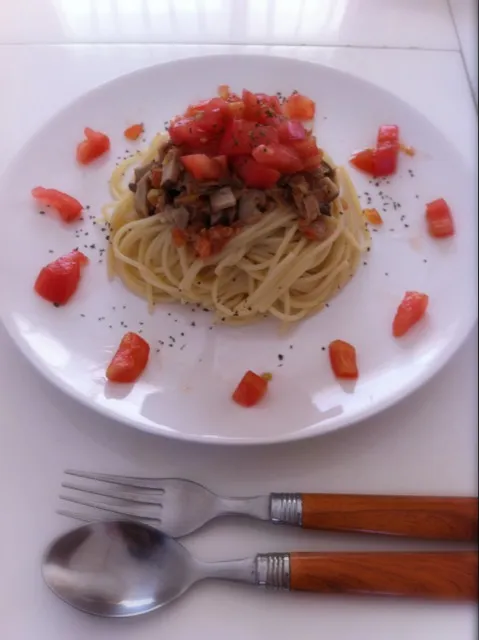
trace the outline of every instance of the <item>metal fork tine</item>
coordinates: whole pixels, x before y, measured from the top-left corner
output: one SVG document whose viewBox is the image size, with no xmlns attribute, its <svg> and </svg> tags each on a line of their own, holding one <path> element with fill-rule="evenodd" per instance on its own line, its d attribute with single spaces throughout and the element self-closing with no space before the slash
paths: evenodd
<svg viewBox="0 0 479 640">
<path fill-rule="evenodd" d="M 93 522 L 103 521 L 103 518 L 97 517 L 91 516 L 93 517 L 88 517 L 84 514 L 79 513 L 60 509 L 56 511 L 57 514 L 84 522 L 88 523 Z M 109 517 L 105 517 L 105 521 L 106 519 Z"/>
<path fill-rule="evenodd" d="M 117 521 L 118 518 L 111 516 L 92 516 L 80 513 L 62 509 L 60 509 L 55 512 L 59 515 L 80 521 L 87 523 L 96 522 L 110 522 Z M 132 518 L 125 515 L 123 519 L 134 521 L 136 522 L 145 520 L 142 518 Z"/>
<path fill-rule="evenodd" d="M 60 499 L 77 504 L 88 507 L 105 511 L 123 516 L 128 516 L 132 518 L 153 521 L 161 522 L 161 519 L 151 516 L 137 516 L 127 509 L 119 506 L 114 507 L 110 505 L 103 503 L 99 503 L 91 502 L 84 500 L 80 500 L 69 496 L 63 495 L 59 495 Z"/>
<path fill-rule="evenodd" d="M 160 507 L 162 506 L 161 502 L 153 500 L 153 496 L 149 499 L 145 499 L 134 493 L 122 491 L 116 491 L 113 489 L 107 489 L 99 490 L 64 482 L 60 485 L 64 488 L 76 491 L 88 493 L 105 497 L 108 497 L 141 504 L 153 505 Z"/>
<path fill-rule="evenodd" d="M 109 474 L 97 473 L 91 473 L 70 469 L 66 469 L 64 474 L 73 476 L 85 479 L 94 480 L 102 482 L 106 482 L 123 486 L 127 486 L 139 488 L 154 489 L 162 490 L 161 485 L 163 481 L 152 478 L 142 478 Z"/>
</svg>

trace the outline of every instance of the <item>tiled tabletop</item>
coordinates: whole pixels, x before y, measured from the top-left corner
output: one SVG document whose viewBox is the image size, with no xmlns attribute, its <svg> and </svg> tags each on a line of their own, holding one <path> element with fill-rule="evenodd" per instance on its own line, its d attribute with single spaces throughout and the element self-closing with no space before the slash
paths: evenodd
<svg viewBox="0 0 479 640">
<path fill-rule="evenodd" d="M 322 438 L 293 445 L 251 449 L 212 448 L 182 444 L 142 434 L 98 416 L 64 396 L 33 371 L 0 328 L 0 494 L 3 514 L 0 530 L 0 638 L 7 640 L 167 639 L 288 640 L 293 636 L 331 640 L 472 640 L 477 636 L 475 607 L 353 599 L 348 600 L 288 594 L 267 594 L 229 584 L 204 584 L 159 613 L 139 619 L 112 621 L 90 618 L 57 601 L 43 586 L 38 565 L 46 542 L 70 525 L 54 514 L 62 468 L 75 467 L 135 474 L 190 477 L 231 495 L 284 490 L 452 494 L 473 494 L 476 490 L 477 456 L 477 332 L 430 383 L 399 405 L 365 423 Z M 383 86 L 425 113 L 459 149 L 470 164 L 476 163 L 477 73 L 473 63 L 478 43 L 473 31 L 476 3 L 468 0 L 315 0 L 43 0 L 17 0 L 0 7 L 0 83 L 3 89 L 0 105 L 3 126 L 0 170 L 41 123 L 81 93 L 125 72 L 167 60 L 210 53 L 258 51 L 307 59 L 343 69 Z M 244 522 L 222 522 L 187 539 L 187 546 L 206 559 L 247 555 L 260 551 L 411 548 L 406 542 L 301 533 Z"/>
</svg>

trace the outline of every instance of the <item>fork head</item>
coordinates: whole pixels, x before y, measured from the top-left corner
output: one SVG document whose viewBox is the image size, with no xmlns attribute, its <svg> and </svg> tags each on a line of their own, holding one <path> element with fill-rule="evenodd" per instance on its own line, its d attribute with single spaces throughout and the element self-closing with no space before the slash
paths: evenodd
<svg viewBox="0 0 479 640">
<path fill-rule="evenodd" d="M 84 482 L 68 481 L 62 482 L 62 488 L 68 490 L 60 495 L 60 499 L 83 507 L 81 511 L 59 510 L 60 514 L 84 521 L 130 519 L 143 522 L 159 529 L 172 537 L 181 537 L 193 532 L 218 515 L 220 511 L 220 498 L 199 484 L 188 480 L 172 478 L 163 479 L 151 478 L 144 478 L 66 470 L 65 474 L 70 477 L 79 478 Z"/>
</svg>

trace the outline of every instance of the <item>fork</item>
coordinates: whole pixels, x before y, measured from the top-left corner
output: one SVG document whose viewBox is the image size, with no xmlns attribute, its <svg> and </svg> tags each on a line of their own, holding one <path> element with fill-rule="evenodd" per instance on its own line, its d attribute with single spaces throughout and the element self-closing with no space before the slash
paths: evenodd
<svg viewBox="0 0 479 640">
<path fill-rule="evenodd" d="M 447 497 L 290 493 L 275 493 L 260 496 L 235 498 L 216 495 L 201 484 L 189 480 L 173 478 L 144 478 L 66 470 L 66 475 L 91 481 L 89 485 L 63 482 L 62 487 L 71 493 L 60 495 L 60 499 L 95 510 L 96 515 L 62 509 L 57 512 L 62 515 L 87 522 L 98 520 L 113 520 L 119 517 L 141 521 L 156 527 L 175 538 L 184 536 L 198 529 L 211 520 L 222 516 L 241 515 L 279 524 L 295 525 L 307 529 L 369 533 L 422 539 L 476 542 L 478 533 L 478 499 L 473 497 Z"/>
</svg>

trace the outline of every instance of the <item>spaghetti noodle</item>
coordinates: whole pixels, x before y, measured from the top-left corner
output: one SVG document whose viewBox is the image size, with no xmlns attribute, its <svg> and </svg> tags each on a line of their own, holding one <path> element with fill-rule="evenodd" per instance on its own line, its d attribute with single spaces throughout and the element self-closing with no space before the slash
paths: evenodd
<svg viewBox="0 0 479 640">
<path fill-rule="evenodd" d="M 369 246 L 370 238 L 355 190 L 345 169 L 334 165 L 330 159 L 325 159 L 334 168 L 335 180 L 341 195 L 331 205 L 331 216 L 324 218 L 328 233 L 323 241 L 309 240 L 300 232 L 297 215 L 286 206 L 279 206 L 253 223 L 245 226 L 228 243 L 219 254 L 201 260 L 188 246 L 177 247 L 172 241 L 172 225 L 163 221 L 160 213 L 140 219 L 135 210 L 133 194 L 128 190 L 125 175 L 134 165 L 143 166 L 155 159 L 157 151 L 167 138 L 166 134 L 158 134 L 147 149 L 116 166 L 110 180 L 110 190 L 114 201 L 104 207 L 104 214 L 110 224 L 109 273 L 119 276 L 128 289 L 147 300 L 150 310 L 158 303 L 169 302 L 194 303 L 214 312 L 218 320 L 230 324 L 246 324 L 270 315 L 289 325 L 318 311 L 347 283 L 357 270 L 361 255 Z"/>
</svg>

